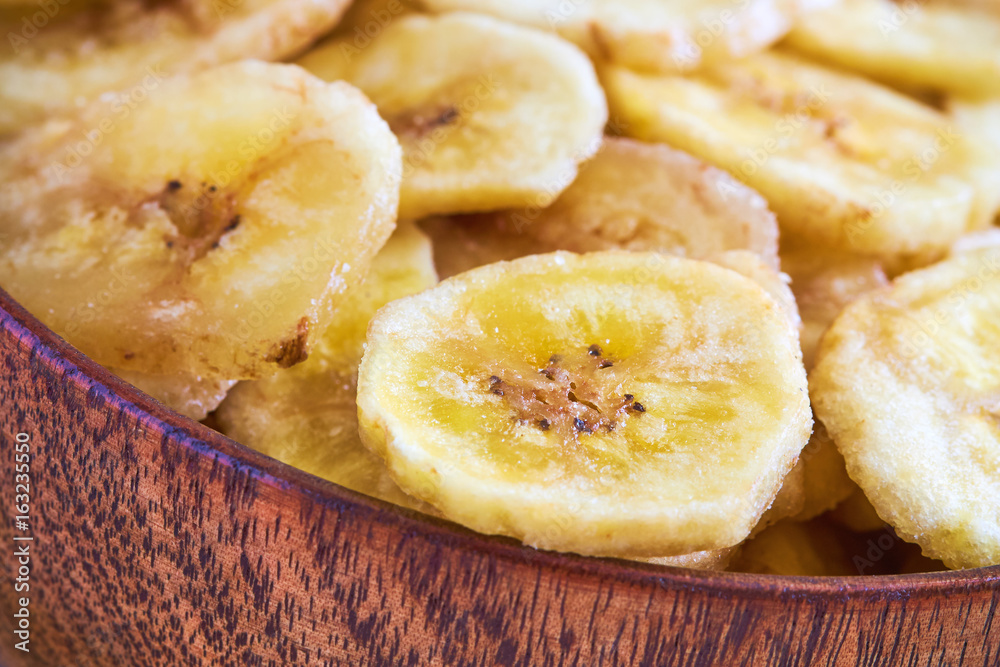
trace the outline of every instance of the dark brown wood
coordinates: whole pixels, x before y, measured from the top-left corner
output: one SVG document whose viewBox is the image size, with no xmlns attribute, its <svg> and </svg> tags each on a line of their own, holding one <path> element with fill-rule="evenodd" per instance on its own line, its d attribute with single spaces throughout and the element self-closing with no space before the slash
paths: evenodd
<svg viewBox="0 0 1000 667">
<path fill-rule="evenodd" d="M 624 665 L 1000 664 L 1000 568 L 896 577 L 807 579 L 696 572 L 538 552 L 504 539 L 486 537 L 360 496 L 264 457 L 171 412 L 109 374 L 64 343 L 0 292 L 0 507 L 5 515 L 0 523 L 0 662 L 5 665 Z M 14 650 L 14 530 L 13 436 L 27 431 L 32 446 L 30 654 Z"/>
</svg>

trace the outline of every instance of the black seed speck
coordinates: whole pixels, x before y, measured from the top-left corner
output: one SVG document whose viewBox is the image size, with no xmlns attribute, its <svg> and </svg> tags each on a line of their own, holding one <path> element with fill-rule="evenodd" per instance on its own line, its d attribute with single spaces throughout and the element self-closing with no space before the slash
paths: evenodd
<svg viewBox="0 0 1000 667">
<path fill-rule="evenodd" d="M 541 430 L 546 431 L 550 428 L 550 424 L 549 420 L 543 418 L 543 419 L 539 420 L 538 422 L 538 426 L 539 426 Z"/>
<path fill-rule="evenodd" d="M 166 243 L 166 247 L 169 249 L 174 247 L 174 241 L 167 241 Z"/>
<path fill-rule="evenodd" d="M 549 359 L 549 363 L 554 364 L 558 364 L 561 360 L 561 356 L 559 355 L 552 355 Z"/>
<path fill-rule="evenodd" d="M 592 356 L 599 356 L 602 354 L 602 350 L 600 346 L 593 344 L 588 349 L 588 353 Z"/>
<path fill-rule="evenodd" d="M 613 366 L 613 362 L 609 360 L 604 359 L 599 363 L 598 368 L 601 369 Z"/>
<path fill-rule="evenodd" d="M 216 192 L 218 188 L 215 185 L 211 185 L 208 187 L 208 191 L 212 193 Z"/>
<path fill-rule="evenodd" d="M 624 398 L 625 400 L 630 402 L 634 400 L 634 395 L 630 394 L 624 394 Z"/>
<path fill-rule="evenodd" d="M 167 189 L 170 191 L 176 191 L 182 188 L 182 183 L 178 180 L 174 179 L 167 182 Z"/>
<path fill-rule="evenodd" d="M 501 380 L 498 376 L 494 375 L 493 375 L 489 378 L 491 387 L 501 382 Z"/>
<path fill-rule="evenodd" d="M 579 418 L 574 418 L 574 426 L 576 430 L 581 432 L 587 430 L 587 425 L 585 421 Z"/>
<path fill-rule="evenodd" d="M 632 407 L 635 411 L 640 412 L 640 413 L 645 412 L 645 408 L 642 404 L 638 402 L 633 402 Z"/>
<path fill-rule="evenodd" d="M 241 216 L 237 214 L 230 221 L 224 231 L 229 232 L 235 230 L 239 225 L 241 221 Z"/>
</svg>

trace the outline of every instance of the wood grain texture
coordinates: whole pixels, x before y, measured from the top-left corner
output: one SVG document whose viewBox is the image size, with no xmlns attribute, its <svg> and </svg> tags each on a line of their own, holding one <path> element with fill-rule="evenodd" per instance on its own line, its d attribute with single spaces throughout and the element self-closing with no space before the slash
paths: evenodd
<svg viewBox="0 0 1000 667">
<path fill-rule="evenodd" d="M 363 497 L 268 459 L 170 412 L 106 373 L 47 331 L 0 292 L 0 508 L 13 514 L 13 434 L 26 430 L 32 439 L 34 565 L 31 575 L 31 654 L 13 650 L 12 523 L 0 520 L 0 662 L 4 665 L 552 665 L 880 665 L 1000 665 L 1000 568 L 894 577 L 816 580 L 687 571 L 538 552 L 504 539 L 485 537 Z"/>
</svg>

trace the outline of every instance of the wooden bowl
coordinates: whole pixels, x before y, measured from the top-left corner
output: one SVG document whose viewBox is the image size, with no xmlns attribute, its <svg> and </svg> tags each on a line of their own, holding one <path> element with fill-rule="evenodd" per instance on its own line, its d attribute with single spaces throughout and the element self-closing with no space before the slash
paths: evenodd
<svg viewBox="0 0 1000 667">
<path fill-rule="evenodd" d="M 536 551 L 506 539 L 488 537 L 359 495 L 263 456 L 165 408 L 87 359 L 0 292 L 0 417 L 3 470 L 0 497 L 10 519 L 2 523 L 4 581 L 0 582 L 0 661 L 5 665 L 569 665 L 621 664 L 654 665 L 1000 664 L 1000 567 L 916 575 L 817 579 L 702 572 Z M 14 443 L 27 438 L 31 453 L 28 531 L 15 529 Z M 28 597 L 30 653 L 16 650 L 17 608 Z M 18 564 L 13 550 L 27 544 L 30 556 L 29 591 L 15 592 Z"/>
</svg>

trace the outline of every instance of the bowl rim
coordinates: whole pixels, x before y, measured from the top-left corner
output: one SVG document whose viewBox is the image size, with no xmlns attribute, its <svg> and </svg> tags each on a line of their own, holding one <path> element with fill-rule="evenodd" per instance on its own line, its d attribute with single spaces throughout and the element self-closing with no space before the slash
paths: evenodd
<svg viewBox="0 0 1000 667">
<path fill-rule="evenodd" d="M 532 563 L 543 569 L 556 570 L 590 579 L 671 588 L 698 588 L 711 595 L 744 597 L 903 598 L 931 596 L 963 590 L 989 588 L 1000 591 L 1000 565 L 960 570 L 907 574 L 810 577 L 702 570 L 536 549 L 511 538 L 479 533 L 443 518 L 434 517 L 359 493 L 258 452 L 164 406 L 92 360 L 46 326 L 0 287 L 0 333 L 20 339 L 20 344 L 34 349 L 34 355 L 76 371 L 67 375 L 66 381 L 103 394 L 120 408 L 131 409 L 158 422 L 179 444 L 201 455 L 216 454 L 224 463 L 255 475 L 259 481 L 309 499 L 327 508 L 368 515 L 371 519 L 410 533 L 418 533 L 429 541 L 506 560 Z"/>
</svg>

